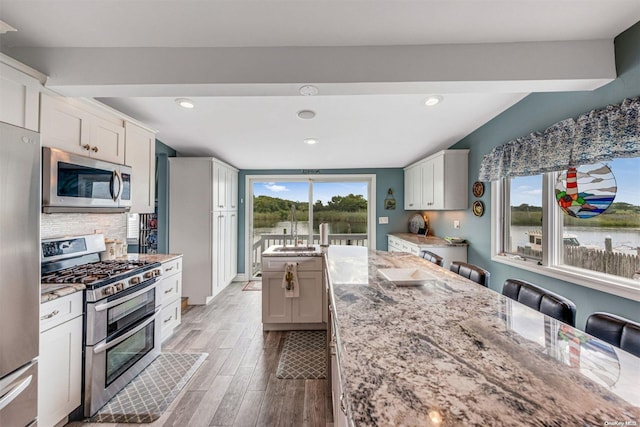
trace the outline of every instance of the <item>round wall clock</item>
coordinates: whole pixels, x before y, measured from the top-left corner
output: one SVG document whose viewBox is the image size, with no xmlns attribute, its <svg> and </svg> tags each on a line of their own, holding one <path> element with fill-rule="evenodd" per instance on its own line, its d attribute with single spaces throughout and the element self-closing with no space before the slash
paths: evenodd
<svg viewBox="0 0 640 427">
<path fill-rule="evenodd" d="M 477 181 L 473 184 L 472 191 L 473 195 L 476 197 L 481 197 L 484 193 L 484 185 L 482 182 L 478 181 Z"/>
<path fill-rule="evenodd" d="M 482 202 L 478 200 L 477 200 L 473 202 L 472 207 L 473 214 L 478 217 L 482 216 L 484 212 L 484 206 Z"/>
</svg>

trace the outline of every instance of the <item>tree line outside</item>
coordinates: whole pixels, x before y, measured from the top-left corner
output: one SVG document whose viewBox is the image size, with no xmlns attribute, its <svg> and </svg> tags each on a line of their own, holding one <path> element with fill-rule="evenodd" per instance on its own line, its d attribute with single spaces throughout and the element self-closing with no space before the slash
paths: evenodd
<svg viewBox="0 0 640 427">
<path fill-rule="evenodd" d="M 625 202 L 614 202 L 607 210 L 600 215 L 587 219 L 581 219 L 565 216 L 564 220 L 564 224 L 568 226 L 575 226 L 601 228 L 640 228 L 640 206 L 633 205 Z M 516 226 L 533 226 L 540 227 L 542 223 L 542 207 L 525 204 L 511 207 L 511 225 Z"/>
<path fill-rule="evenodd" d="M 361 229 L 363 224 L 366 230 L 368 201 L 361 195 L 349 194 L 345 196 L 333 196 L 326 204 L 319 200 L 313 204 L 314 223 L 316 228 L 319 223 L 326 222 L 336 224 L 341 223 L 349 225 L 350 230 L 352 223 L 357 229 Z M 263 195 L 253 197 L 254 227 L 272 227 L 281 221 L 287 221 L 291 219 L 291 207 L 295 205 L 296 209 L 296 220 L 301 221 L 309 221 L 309 203 L 279 198 Z"/>
</svg>

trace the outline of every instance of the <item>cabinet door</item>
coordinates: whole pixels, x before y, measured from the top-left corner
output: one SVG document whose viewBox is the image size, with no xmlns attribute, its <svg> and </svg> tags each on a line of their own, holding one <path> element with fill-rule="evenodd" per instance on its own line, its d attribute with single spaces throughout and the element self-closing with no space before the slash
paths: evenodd
<svg viewBox="0 0 640 427">
<path fill-rule="evenodd" d="M 216 254 L 213 265 L 215 281 L 214 294 L 216 294 L 226 286 L 227 268 L 226 234 L 227 232 L 227 216 L 225 212 L 219 212 L 215 214 L 216 222 L 214 239 L 216 250 Z"/>
<path fill-rule="evenodd" d="M 404 174 L 405 182 L 405 195 L 404 206 L 405 210 L 415 210 L 420 209 L 421 173 L 421 169 L 419 165 L 417 165 L 406 169 Z"/>
<path fill-rule="evenodd" d="M 40 353 L 38 365 L 38 426 L 51 426 L 56 424 L 81 404 L 82 344 L 82 330 L 83 322 L 80 316 L 40 334 Z"/>
<path fill-rule="evenodd" d="M 323 292 L 322 271 L 311 271 L 309 272 L 298 272 L 298 276 L 300 296 L 299 298 L 292 298 L 288 299 L 292 305 L 292 323 L 321 323 L 323 315 Z"/>
<path fill-rule="evenodd" d="M 282 286 L 283 272 L 263 273 L 262 284 L 262 319 L 263 323 L 291 323 L 292 316 L 291 311 L 291 303 L 289 298 L 285 298 Z"/>
<path fill-rule="evenodd" d="M 238 173 L 236 170 L 228 169 L 227 174 L 227 208 L 230 210 L 238 210 Z"/>
<path fill-rule="evenodd" d="M 40 122 L 41 142 L 43 146 L 55 147 L 73 153 L 89 156 L 90 150 L 91 115 L 63 101 L 46 94 L 42 94 L 41 99 L 41 111 Z"/>
<path fill-rule="evenodd" d="M 19 71 L 5 64 L 0 63 L 0 106 L 0 121 L 39 132 L 39 90 L 40 84 L 38 80 Z"/>
<path fill-rule="evenodd" d="M 181 307 L 180 300 L 177 300 L 170 303 L 162 308 L 160 317 L 162 322 L 161 327 L 161 338 L 163 341 L 172 335 L 174 328 L 180 324 L 181 320 Z"/>
<path fill-rule="evenodd" d="M 423 209 L 431 209 L 435 208 L 434 205 L 434 164 L 433 160 L 428 160 L 422 164 L 421 169 L 421 204 Z"/>
<path fill-rule="evenodd" d="M 132 202 L 131 213 L 153 213 L 155 209 L 155 134 L 129 122 L 125 122 L 125 156 L 124 163 L 133 168 L 132 192 Z"/>
<path fill-rule="evenodd" d="M 227 167 L 214 161 L 213 166 L 214 184 L 213 188 L 214 192 L 213 197 L 214 203 L 213 210 L 218 211 L 227 209 Z"/>
<path fill-rule="evenodd" d="M 237 243 L 238 217 L 237 212 L 229 212 L 227 222 L 227 232 L 225 238 L 227 245 L 227 257 L 226 261 L 227 265 L 227 284 L 232 282 L 235 278 L 237 274 Z"/>
<path fill-rule="evenodd" d="M 125 163 L 125 134 L 123 125 L 106 120 L 98 117 L 94 117 L 92 129 L 91 140 L 90 156 L 96 158 L 117 163 Z"/>
</svg>

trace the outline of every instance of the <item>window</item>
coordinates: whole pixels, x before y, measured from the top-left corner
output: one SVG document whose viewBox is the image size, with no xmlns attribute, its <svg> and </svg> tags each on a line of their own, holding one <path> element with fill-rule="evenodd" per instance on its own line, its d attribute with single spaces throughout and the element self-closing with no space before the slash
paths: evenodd
<svg viewBox="0 0 640 427">
<path fill-rule="evenodd" d="M 572 212 L 564 213 L 556 200 L 566 196 L 564 186 L 568 187 L 566 170 L 542 175 L 509 178 L 494 182 L 493 203 L 500 209 L 493 209 L 494 243 L 494 260 L 512 264 L 526 269 L 627 297 L 639 298 L 640 294 L 640 187 L 637 183 L 640 178 L 640 158 L 618 158 L 603 164 L 613 173 L 609 174 L 602 164 L 581 166 L 571 181 L 576 183 L 578 189 L 577 194 L 572 194 L 573 199 L 584 197 L 578 206 L 564 207 Z"/>
</svg>

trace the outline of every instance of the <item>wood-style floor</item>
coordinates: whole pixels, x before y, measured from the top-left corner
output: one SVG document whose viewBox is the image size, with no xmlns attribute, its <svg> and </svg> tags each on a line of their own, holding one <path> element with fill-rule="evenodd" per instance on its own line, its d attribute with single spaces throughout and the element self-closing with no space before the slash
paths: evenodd
<svg viewBox="0 0 640 427">
<path fill-rule="evenodd" d="M 326 380 L 303 380 L 277 379 L 275 375 L 283 343 L 284 332 L 263 332 L 261 321 L 261 291 L 241 291 L 243 283 L 232 283 L 207 306 L 191 306 L 182 318 L 182 324 L 163 345 L 163 352 L 207 352 L 209 356 L 165 413 L 155 423 L 138 425 L 158 427 L 163 426 L 189 427 L 210 426 L 333 426 L 330 395 Z M 134 426 L 138 424 L 100 424 L 73 422 L 67 426 L 80 427 Z"/>
</svg>

